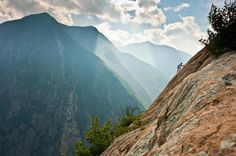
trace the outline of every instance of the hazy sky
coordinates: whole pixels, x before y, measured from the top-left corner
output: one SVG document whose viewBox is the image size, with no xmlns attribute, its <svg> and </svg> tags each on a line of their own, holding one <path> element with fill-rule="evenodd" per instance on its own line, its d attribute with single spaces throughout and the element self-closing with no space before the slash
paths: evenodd
<svg viewBox="0 0 236 156">
<path fill-rule="evenodd" d="M 9 20 L 21 18 L 26 15 L 43 12 L 48 12 L 60 22 L 69 25 L 93 25 L 118 47 L 124 46 L 130 43 L 138 42 L 149 41 L 159 44 L 164 44 L 189 53 L 194 54 L 202 48 L 202 46 L 198 41 L 201 36 L 204 35 L 209 26 L 208 24 L 207 17 L 211 3 L 215 3 L 218 7 L 223 5 L 223 0 L 0 0 L 0 23 Z"/>
</svg>

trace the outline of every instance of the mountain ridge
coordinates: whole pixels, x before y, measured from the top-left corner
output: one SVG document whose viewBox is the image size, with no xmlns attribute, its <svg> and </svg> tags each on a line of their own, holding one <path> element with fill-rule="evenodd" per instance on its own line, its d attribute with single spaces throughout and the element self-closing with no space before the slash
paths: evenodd
<svg viewBox="0 0 236 156">
<path fill-rule="evenodd" d="M 171 79 L 176 73 L 176 66 L 182 62 L 184 65 L 190 59 L 191 55 L 187 54 L 187 53 L 166 45 L 158 45 L 148 41 L 146 42 L 136 43 L 130 44 L 125 47 L 121 48 L 120 51 L 127 53 L 128 53 L 145 62 L 156 68 L 159 71 L 165 74 Z M 162 65 L 165 64 L 165 66 Z"/>
<path fill-rule="evenodd" d="M 74 143 L 78 140 L 84 140 L 84 134 L 88 126 L 90 116 L 97 115 L 103 123 L 107 118 L 112 117 L 115 121 L 119 117 L 121 109 L 127 106 L 139 107 L 140 109 L 144 109 L 141 103 L 125 88 L 121 82 L 105 64 L 101 59 L 75 42 L 65 30 L 65 26 L 51 20 L 48 14 L 41 14 L 26 17 L 19 20 L 5 23 L 0 25 L 0 71 L 1 75 L 0 80 L 0 112 L 0 153 L 3 155 L 59 155 L 63 154 L 68 155 L 74 155 Z M 42 20 L 30 22 L 35 16 Z"/>
<path fill-rule="evenodd" d="M 141 74 L 134 73 L 133 74 L 131 70 L 127 69 L 127 66 L 129 66 L 128 61 L 122 61 L 127 59 L 128 55 L 122 55 L 122 54 L 103 34 L 96 30 L 91 29 L 89 32 L 79 31 L 75 26 L 76 31 L 73 31 L 73 27 L 67 30 L 72 37 L 77 43 L 82 44 L 84 48 L 94 52 L 97 56 L 103 60 L 107 66 L 109 68 L 114 72 L 115 72 L 120 79 L 128 83 L 128 88 L 132 88 L 131 89 L 144 105 L 145 107 L 149 106 L 155 98 L 154 95 L 155 94 L 159 94 L 162 89 L 163 89 L 167 82 L 167 78 L 162 74 L 158 74 L 158 79 L 159 81 L 161 78 L 160 84 L 161 82 L 160 86 L 155 84 L 156 79 L 153 79 L 149 82 L 154 82 L 154 84 L 147 87 L 143 80 L 141 81 L 142 77 Z M 137 59 L 135 64 L 139 69 L 143 65 L 142 61 Z M 143 70 L 143 74 L 150 77 L 155 77 L 154 73 L 145 73 L 147 71 Z M 160 73 L 155 69 L 149 65 L 149 70 L 151 70 L 155 71 L 155 73 Z M 154 93 L 149 94 L 150 90 L 154 91 Z M 94 47 L 87 43 L 93 43 Z M 92 40 L 88 40 L 89 38 L 93 38 Z M 152 89 L 156 86 L 157 86 L 156 89 Z M 131 62 L 133 60 L 136 58 L 132 58 Z M 86 36 L 91 36 L 87 38 L 86 37 Z M 84 30 L 86 29 L 85 27 Z"/>
<path fill-rule="evenodd" d="M 173 49 L 177 51 L 180 51 L 184 53 L 188 54 L 188 53 L 177 49 L 171 46 L 161 44 L 157 44 L 153 42 L 149 41 L 145 41 L 143 42 L 131 43 L 123 47 L 120 48 L 122 49 L 126 47 L 133 46 L 134 46 L 138 44 L 141 45 L 147 45 L 156 46 L 165 47 Z"/>
</svg>

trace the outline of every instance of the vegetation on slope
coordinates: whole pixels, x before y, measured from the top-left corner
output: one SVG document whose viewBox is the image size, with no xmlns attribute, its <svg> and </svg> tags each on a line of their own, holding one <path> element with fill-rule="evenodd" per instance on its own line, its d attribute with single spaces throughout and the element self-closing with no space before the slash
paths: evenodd
<svg viewBox="0 0 236 156">
<path fill-rule="evenodd" d="M 226 52 L 231 51 L 236 49 L 236 42 L 235 37 L 236 39 L 236 1 L 230 2 L 232 1 L 228 2 L 226 0 L 224 7 L 222 8 L 218 8 L 213 4 L 212 3 L 211 9 L 208 16 L 209 22 L 212 28 L 212 30 L 208 29 L 208 39 L 200 39 L 200 42 L 204 44 L 207 48 L 209 52 L 213 55 L 217 57 Z"/>
<path fill-rule="evenodd" d="M 121 135 L 134 129 L 140 127 L 140 114 L 141 113 L 137 114 L 137 108 L 127 107 L 124 111 L 124 112 L 121 118 L 119 119 L 117 123 L 113 124 L 112 124 L 110 120 L 107 120 L 101 127 L 100 122 L 98 117 L 92 117 L 90 122 L 90 126 L 87 132 L 86 133 L 86 138 L 89 144 L 88 146 L 84 143 L 80 141 L 77 142 L 75 146 L 76 146 L 76 156 L 90 156 L 99 155 L 104 151 L 105 151 L 108 146 L 112 143 L 114 139 Z"/>
</svg>

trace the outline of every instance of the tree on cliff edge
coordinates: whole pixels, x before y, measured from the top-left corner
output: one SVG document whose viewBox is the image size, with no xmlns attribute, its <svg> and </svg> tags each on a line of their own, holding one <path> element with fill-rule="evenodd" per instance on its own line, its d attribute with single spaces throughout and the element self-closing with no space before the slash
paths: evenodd
<svg viewBox="0 0 236 156">
<path fill-rule="evenodd" d="M 207 48 L 209 52 L 213 55 L 217 57 L 224 53 L 232 50 L 236 50 L 236 1 L 234 0 L 233 2 L 231 1 L 227 2 L 226 0 L 224 7 L 222 8 L 218 8 L 213 4 L 212 3 L 211 9 L 208 16 L 209 22 L 212 28 L 212 30 L 208 29 L 208 39 L 200 39 L 200 42 L 204 44 Z"/>
</svg>

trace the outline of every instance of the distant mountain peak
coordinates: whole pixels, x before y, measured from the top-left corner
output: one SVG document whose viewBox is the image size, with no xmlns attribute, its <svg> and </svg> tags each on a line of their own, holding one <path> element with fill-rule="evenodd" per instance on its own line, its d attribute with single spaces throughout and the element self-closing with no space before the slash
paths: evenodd
<svg viewBox="0 0 236 156">
<path fill-rule="evenodd" d="M 145 41 L 143 42 L 139 42 L 127 44 L 125 47 L 137 45 L 156 45 L 156 44 L 149 41 Z"/>
<path fill-rule="evenodd" d="M 42 22 L 57 22 L 55 18 L 48 13 L 44 12 L 42 13 L 34 14 L 21 18 L 24 20 L 36 20 Z"/>
<path fill-rule="evenodd" d="M 155 43 L 148 41 L 143 41 L 145 42 L 141 42 L 141 44 L 145 44 L 156 45 Z"/>
<path fill-rule="evenodd" d="M 188 54 L 182 51 L 176 49 L 172 47 L 165 45 L 159 45 L 149 41 L 144 41 L 146 42 L 136 43 L 130 44 L 120 50 L 127 53 L 129 53 L 142 61 L 147 63 L 156 68 L 158 72 L 159 71 L 163 72 L 164 73 L 170 78 L 176 74 L 176 66 L 181 62 L 186 63 L 187 61 L 191 56 Z"/>
<path fill-rule="evenodd" d="M 145 47 L 160 48 L 164 48 L 166 49 L 178 51 L 185 54 L 190 56 L 191 55 L 183 51 L 177 49 L 171 46 L 167 45 L 165 45 L 154 43 L 150 41 L 145 41 L 143 42 L 138 42 L 129 44 L 122 48 L 120 49 L 123 50 L 127 50 L 127 48 L 138 47 Z"/>
<path fill-rule="evenodd" d="M 96 33 L 100 33 L 97 28 L 91 25 L 89 26 L 70 26 L 71 29 L 80 29 L 82 32 L 82 30 L 85 31 L 90 31 Z"/>
<path fill-rule="evenodd" d="M 43 13 L 33 14 L 28 16 L 39 16 L 44 17 L 42 16 L 46 17 L 53 18 L 50 14 L 46 12 L 41 12 Z"/>
<path fill-rule="evenodd" d="M 143 41 L 145 42 L 140 42 L 129 44 L 125 47 L 134 46 L 147 46 L 160 47 L 166 47 L 175 49 L 175 48 L 165 45 L 163 45 L 151 42 L 152 41 Z"/>
</svg>

